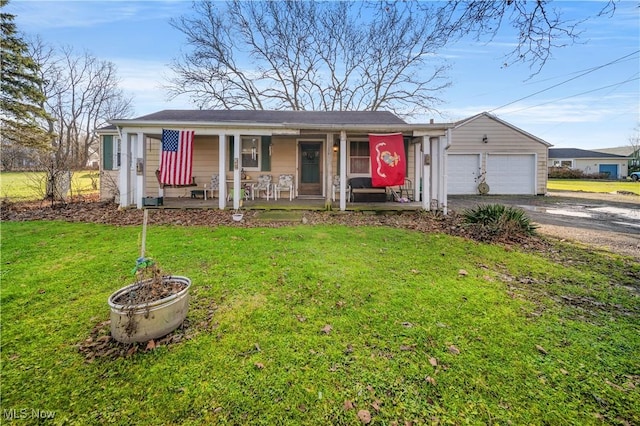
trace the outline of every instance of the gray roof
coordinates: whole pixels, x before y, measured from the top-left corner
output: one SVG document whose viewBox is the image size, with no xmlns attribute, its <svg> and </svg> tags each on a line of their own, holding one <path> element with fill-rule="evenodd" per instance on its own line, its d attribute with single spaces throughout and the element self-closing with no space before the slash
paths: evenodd
<svg viewBox="0 0 640 426">
<path fill-rule="evenodd" d="M 385 111 L 278 111 L 256 110 L 165 110 L 135 118 L 134 121 L 145 121 L 198 122 L 209 123 L 213 122 L 222 123 L 300 124 L 335 125 L 403 125 L 408 124 L 392 113 Z"/>
<path fill-rule="evenodd" d="M 635 148 L 629 145 L 630 146 L 615 147 L 611 148 L 594 149 L 596 150 L 594 151 L 600 152 L 630 157 L 634 154 L 635 150 L 640 151 L 638 148 L 634 149 Z"/>
<path fill-rule="evenodd" d="M 573 148 L 550 148 L 548 152 L 549 158 L 569 159 L 582 158 L 616 158 L 623 159 L 627 157 L 618 155 L 605 153 L 594 151 L 585 150 Z"/>
</svg>

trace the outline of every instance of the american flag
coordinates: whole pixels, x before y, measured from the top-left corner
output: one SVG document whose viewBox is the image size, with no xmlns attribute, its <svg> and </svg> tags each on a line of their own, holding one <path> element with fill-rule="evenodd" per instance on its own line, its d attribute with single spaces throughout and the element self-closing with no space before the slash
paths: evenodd
<svg viewBox="0 0 640 426">
<path fill-rule="evenodd" d="M 169 130 L 163 129 L 162 134 L 162 153 L 160 165 L 160 182 L 166 185 L 190 185 L 192 180 L 193 150 L 194 131 L 190 130 Z"/>
</svg>

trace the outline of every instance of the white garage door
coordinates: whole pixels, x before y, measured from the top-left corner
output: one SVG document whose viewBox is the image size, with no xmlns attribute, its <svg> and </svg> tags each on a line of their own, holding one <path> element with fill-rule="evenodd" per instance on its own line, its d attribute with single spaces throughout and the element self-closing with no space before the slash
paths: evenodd
<svg viewBox="0 0 640 426">
<path fill-rule="evenodd" d="M 449 154 L 447 158 L 447 193 L 453 195 L 460 194 L 477 194 L 477 184 L 476 180 L 480 169 L 480 154 Z"/>
<path fill-rule="evenodd" d="M 490 188 L 490 194 L 535 194 L 535 155 L 531 154 L 489 154 L 487 157 L 487 166 L 486 181 Z"/>
</svg>

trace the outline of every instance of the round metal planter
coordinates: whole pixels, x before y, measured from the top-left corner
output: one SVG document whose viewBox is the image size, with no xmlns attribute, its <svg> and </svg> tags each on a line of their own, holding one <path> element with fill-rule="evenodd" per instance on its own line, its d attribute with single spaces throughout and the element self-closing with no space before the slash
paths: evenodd
<svg viewBox="0 0 640 426">
<path fill-rule="evenodd" d="M 186 317 L 189 305 L 189 291 L 191 284 L 191 279 L 180 276 L 168 276 L 163 278 L 163 283 L 174 282 L 183 282 L 187 286 L 178 293 L 152 302 L 134 305 L 125 305 L 114 303 L 119 297 L 137 289 L 143 284 L 137 283 L 126 286 L 115 292 L 109 297 L 108 302 L 111 309 L 111 334 L 114 339 L 123 343 L 144 342 L 164 336 L 174 330 L 181 325 Z"/>
</svg>

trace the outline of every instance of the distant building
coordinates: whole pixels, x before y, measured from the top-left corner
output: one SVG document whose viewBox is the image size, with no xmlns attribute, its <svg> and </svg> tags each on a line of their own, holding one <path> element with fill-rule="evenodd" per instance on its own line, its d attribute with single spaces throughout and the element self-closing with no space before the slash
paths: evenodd
<svg viewBox="0 0 640 426">
<path fill-rule="evenodd" d="M 604 173 L 609 174 L 610 178 L 615 179 L 625 178 L 628 174 L 628 158 L 625 156 L 573 148 L 549 148 L 549 167 L 564 167 L 572 169 L 580 170 L 586 174 L 593 174 Z"/>
</svg>

